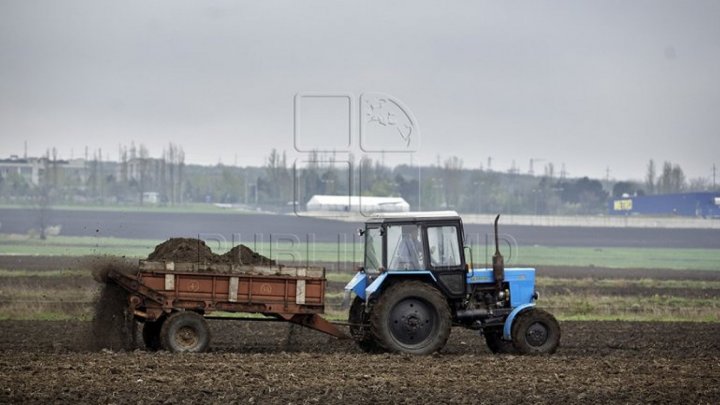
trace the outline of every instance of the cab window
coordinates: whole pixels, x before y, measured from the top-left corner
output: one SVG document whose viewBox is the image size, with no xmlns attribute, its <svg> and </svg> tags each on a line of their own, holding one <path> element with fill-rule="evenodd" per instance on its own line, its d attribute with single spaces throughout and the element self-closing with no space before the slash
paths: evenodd
<svg viewBox="0 0 720 405">
<path fill-rule="evenodd" d="M 426 269 L 423 254 L 422 234 L 420 226 L 416 225 L 389 225 L 387 229 L 388 270 L 422 270 Z"/>
<path fill-rule="evenodd" d="M 364 267 L 366 271 L 377 272 L 382 265 L 382 236 L 380 228 L 368 228 L 365 233 L 365 241 L 366 245 L 365 252 Z"/>
<path fill-rule="evenodd" d="M 433 267 L 452 267 L 461 265 L 459 242 L 457 227 L 453 226 L 431 226 L 427 228 L 428 241 L 430 253 L 430 262 Z"/>
</svg>

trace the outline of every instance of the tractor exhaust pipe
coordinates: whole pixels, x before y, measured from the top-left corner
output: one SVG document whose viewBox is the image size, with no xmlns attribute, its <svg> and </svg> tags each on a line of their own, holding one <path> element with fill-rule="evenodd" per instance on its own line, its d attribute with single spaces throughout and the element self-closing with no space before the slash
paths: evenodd
<svg viewBox="0 0 720 405">
<path fill-rule="evenodd" d="M 494 225 L 495 252 L 492 258 L 493 275 L 496 283 L 496 291 L 503 291 L 504 273 L 504 258 L 500 252 L 499 247 L 498 224 L 500 214 L 498 214 L 495 219 Z"/>
</svg>

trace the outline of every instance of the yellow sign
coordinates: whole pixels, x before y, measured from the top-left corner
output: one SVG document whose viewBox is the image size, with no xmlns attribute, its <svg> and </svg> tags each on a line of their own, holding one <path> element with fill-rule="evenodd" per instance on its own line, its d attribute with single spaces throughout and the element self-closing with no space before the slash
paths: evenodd
<svg viewBox="0 0 720 405">
<path fill-rule="evenodd" d="M 615 200 L 614 203 L 614 207 L 613 207 L 615 211 L 628 211 L 632 210 L 632 199 L 625 199 L 623 200 Z"/>
</svg>

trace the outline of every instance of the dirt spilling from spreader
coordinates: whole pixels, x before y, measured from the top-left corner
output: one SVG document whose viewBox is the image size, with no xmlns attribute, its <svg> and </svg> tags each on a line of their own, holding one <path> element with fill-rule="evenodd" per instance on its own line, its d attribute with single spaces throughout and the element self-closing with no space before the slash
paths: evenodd
<svg viewBox="0 0 720 405">
<path fill-rule="evenodd" d="M 123 257 L 104 256 L 91 258 L 88 264 L 92 271 L 93 278 L 102 286 L 94 304 L 94 315 L 90 334 L 87 345 L 90 349 L 131 350 L 137 345 L 137 325 L 132 314 L 127 313 L 127 293 L 124 289 L 108 279 L 109 271 L 115 271 L 128 275 L 136 275 L 139 271 L 137 262 Z M 237 245 L 224 254 L 215 254 L 202 240 L 191 238 L 171 238 L 155 247 L 146 260 L 151 261 L 166 261 L 224 265 L 274 265 L 275 261 L 261 255 L 244 245 Z M 230 267 L 230 271 L 243 272 L 242 268 Z M 212 272 L 214 267 L 210 266 L 203 271 Z"/>
<path fill-rule="evenodd" d="M 135 322 L 131 315 L 126 313 L 125 309 L 127 305 L 127 294 L 123 288 L 112 282 L 108 282 L 108 272 L 115 271 L 132 276 L 138 272 L 138 267 L 136 262 L 123 257 L 105 256 L 90 258 L 88 264 L 91 269 L 93 277 L 102 287 L 94 303 L 94 315 L 91 326 L 91 330 L 87 339 L 86 346 L 91 349 L 130 350 L 135 346 Z"/>
</svg>

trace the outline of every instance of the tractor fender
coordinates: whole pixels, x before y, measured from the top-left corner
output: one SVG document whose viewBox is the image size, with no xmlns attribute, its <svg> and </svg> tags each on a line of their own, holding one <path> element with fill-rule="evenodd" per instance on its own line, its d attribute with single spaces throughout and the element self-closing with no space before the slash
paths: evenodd
<svg viewBox="0 0 720 405">
<path fill-rule="evenodd" d="M 401 279 L 416 279 L 431 281 L 434 286 L 437 282 L 435 276 L 429 271 L 386 271 L 379 276 L 364 290 L 365 297 L 360 296 L 367 301 L 372 296 L 379 291 L 389 277 L 391 280 Z"/>
<path fill-rule="evenodd" d="M 367 286 L 368 277 L 366 273 L 362 272 L 358 272 L 345 287 L 345 297 L 349 304 L 350 293 L 355 293 L 359 297 L 364 300 L 365 298 L 365 290 Z"/>
<path fill-rule="evenodd" d="M 535 303 L 528 303 L 517 306 L 513 309 L 506 319 L 504 324 L 503 331 L 503 340 L 512 340 L 511 336 L 511 332 L 512 324 L 517 315 L 526 310 L 530 308 L 535 307 Z"/>
</svg>

